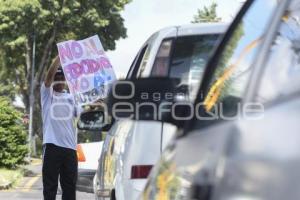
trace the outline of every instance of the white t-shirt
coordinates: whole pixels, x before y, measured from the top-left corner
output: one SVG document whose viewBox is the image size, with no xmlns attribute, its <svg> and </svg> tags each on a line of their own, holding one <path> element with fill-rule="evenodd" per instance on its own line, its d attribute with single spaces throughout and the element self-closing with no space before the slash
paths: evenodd
<svg viewBox="0 0 300 200">
<path fill-rule="evenodd" d="M 41 103 L 42 109 L 43 131 L 43 144 L 48 143 L 52 143 L 58 146 L 72 149 L 76 150 L 77 141 L 76 140 L 76 132 L 75 123 L 76 109 L 74 99 L 72 95 L 68 93 L 60 93 L 53 91 L 52 87 L 47 88 L 43 82 L 41 89 Z"/>
</svg>

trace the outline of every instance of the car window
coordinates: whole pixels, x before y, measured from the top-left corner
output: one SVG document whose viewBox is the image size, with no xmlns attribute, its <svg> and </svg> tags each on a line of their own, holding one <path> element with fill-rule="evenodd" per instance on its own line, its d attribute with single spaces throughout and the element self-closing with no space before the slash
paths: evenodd
<svg viewBox="0 0 300 200">
<path fill-rule="evenodd" d="M 130 66 L 130 67 L 126 76 L 126 79 L 129 79 L 131 77 L 135 70 L 135 67 L 134 69 L 136 62 L 137 64 L 137 61 L 142 53 L 144 49 L 145 51 L 146 47 L 144 47 L 138 54 L 138 56 L 137 54 L 133 61 L 131 65 Z"/>
<path fill-rule="evenodd" d="M 78 139 L 77 137 L 78 143 L 83 143 L 98 142 L 102 140 L 102 135 L 100 131 L 97 132 L 93 131 L 78 130 Z"/>
<path fill-rule="evenodd" d="M 158 36 L 158 33 L 155 33 L 155 34 L 151 36 L 149 40 L 147 42 L 147 47 L 145 51 L 145 52 L 142 57 L 141 62 L 140 62 L 134 67 L 137 67 L 138 70 L 136 75 L 135 77 L 137 78 L 142 77 L 143 74 L 145 70 L 149 60 L 152 50 L 154 46 L 154 42 Z"/>
<path fill-rule="evenodd" d="M 147 51 L 148 47 L 148 45 L 145 45 L 140 51 L 138 55 L 135 58 L 133 62 L 127 75 L 127 78 L 130 78 L 136 75 L 134 75 L 139 69 L 139 67 L 141 64 L 146 51 Z"/>
<path fill-rule="evenodd" d="M 212 34 L 208 35 L 203 35 L 189 36 L 179 37 L 175 39 L 168 39 L 163 41 L 156 57 L 152 71 L 151 76 L 156 77 L 164 77 L 177 78 L 181 80 L 180 87 L 184 88 L 188 88 L 188 92 L 190 93 L 190 98 L 194 99 L 196 95 L 197 87 L 201 80 L 204 70 L 204 68 L 211 53 L 217 42 L 220 37 L 220 34 Z"/>
<path fill-rule="evenodd" d="M 209 81 L 208 88 L 204 90 L 204 102 L 205 110 L 210 112 L 217 113 L 222 109 L 223 114 L 226 113 L 236 114 L 239 103 L 243 97 L 252 71 L 252 63 L 254 62 L 255 56 L 261 44 L 264 37 L 264 32 L 267 28 L 271 19 L 272 14 L 278 3 L 278 0 L 258 0 L 253 2 L 253 3 L 239 23 L 237 24 L 231 36 L 222 52 L 212 75 Z"/>
<path fill-rule="evenodd" d="M 282 97 L 289 95 L 300 90 L 300 1 L 293 1 L 285 13 L 281 20 L 281 24 L 276 37 L 270 50 L 269 57 L 264 72 L 258 92 L 256 96 L 256 100 L 263 103 L 271 101 L 276 99 Z"/>
<path fill-rule="evenodd" d="M 169 71 L 169 77 L 174 78 L 179 78 L 181 81 L 181 86 L 186 86 L 190 94 L 190 98 L 193 100 L 195 98 L 198 87 L 203 75 L 204 69 L 209 57 L 210 56 L 220 37 L 220 34 L 211 34 L 209 35 L 202 35 L 192 36 L 178 37 L 174 43 L 174 49 L 172 53 Z"/>
<path fill-rule="evenodd" d="M 168 72 L 170 59 L 170 55 L 172 44 L 173 39 L 166 39 L 168 40 L 164 40 L 161 44 L 155 59 L 151 74 L 151 76 L 156 77 L 164 77 L 168 76 Z"/>
</svg>

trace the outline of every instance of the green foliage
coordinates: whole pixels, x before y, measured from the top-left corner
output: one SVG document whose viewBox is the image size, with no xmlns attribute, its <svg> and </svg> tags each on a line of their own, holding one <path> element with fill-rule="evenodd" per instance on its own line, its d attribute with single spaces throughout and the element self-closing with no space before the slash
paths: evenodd
<svg viewBox="0 0 300 200">
<path fill-rule="evenodd" d="M 15 96 L 16 96 L 16 92 L 14 86 L 4 81 L 4 83 L 0 83 L 0 96 L 5 96 L 9 98 L 9 99 L 13 101 Z"/>
<path fill-rule="evenodd" d="M 214 1 L 209 7 L 203 6 L 205 7 L 201 10 L 202 9 L 198 9 L 198 11 L 197 15 L 194 16 L 194 21 L 193 19 L 192 23 L 197 23 L 214 22 L 220 22 L 221 20 L 221 18 L 217 16 L 216 7 L 217 9 L 217 5 Z"/>
<path fill-rule="evenodd" d="M 26 143 L 26 138 L 27 138 L 25 130 L 21 120 L 22 114 L 18 111 L 12 106 L 7 98 L 0 97 L 0 167 L 12 168 L 16 168 L 20 164 L 24 163 L 24 159 L 28 151 Z"/>
<path fill-rule="evenodd" d="M 0 168 L 0 185 L 6 185 L 7 183 L 11 183 L 13 184 L 8 187 L 12 187 L 17 186 L 24 175 L 24 170 L 22 169 L 14 169 Z M 9 189 L 11 188 L 6 188 Z"/>
<path fill-rule="evenodd" d="M 228 43 L 225 50 L 223 52 L 222 57 L 220 60 L 219 66 L 217 70 L 216 69 L 215 79 L 216 77 L 215 81 L 224 74 L 225 70 L 230 67 L 230 62 L 238 45 L 241 39 L 244 34 L 244 27 L 243 23 L 240 23 L 233 34 Z M 223 100 L 224 96 L 226 96 L 231 93 L 231 94 L 234 92 L 232 86 L 232 76 L 230 76 L 223 84 L 222 91 L 218 101 L 219 102 Z"/>
<path fill-rule="evenodd" d="M 0 67 L 7 69 L 6 73 L 2 74 L 1 78 L 4 76 L 11 79 L 11 82 L 19 86 L 15 89 L 22 93 L 25 102 L 25 106 L 29 104 L 28 97 L 30 85 L 29 81 L 32 61 L 32 52 L 34 37 L 36 41 L 36 71 L 35 78 L 38 83 L 41 81 L 43 73 L 53 58 L 57 53 L 55 44 L 60 41 L 72 39 L 82 39 L 93 35 L 98 34 L 106 50 L 113 50 L 115 47 L 115 41 L 126 36 L 126 28 L 124 27 L 123 20 L 119 12 L 123 10 L 124 7 L 130 0 L 68 0 L 0 0 Z"/>
<path fill-rule="evenodd" d="M 11 89 L 10 96 L 20 95 L 26 107 L 27 113 L 29 110 L 29 98 L 31 83 L 30 84 L 31 69 L 33 61 L 32 56 L 34 40 L 36 42 L 35 71 L 35 83 L 34 88 L 36 103 L 34 106 L 34 132 L 39 134 L 41 129 L 40 116 L 39 93 L 39 87 L 44 77 L 46 71 L 52 60 L 57 54 L 56 43 L 66 40 L 73 39 L 83 39 L 93 35 L 98 34 L 102 42 L 103 46 L 106 50 L 111 50 L 115 49 L 115 41 L 126 36 L 126 29 L 124 26 L 124 21 L 120 14 L 126 4 L 132 0 L 0 0 L 0 79 L 3 80 L 0 90 L 0 94 L 7 94 L 7 87 Z M 2 93 L 1 88 L 4 88 Z"/>
<path fill-rule="evenodd" d="M 4 66 L 4 62 L 5 58 L 3 56 L 3 52 L 2 54 L 0 49 L 0 76 L 1 80 L 0 87 L 0 96 L 5 96 L 12 100 L 14 100 L 16 93 L 15 85 L 10 83 L 9 78 L 8 80 L 6 76 L 7 74 L 7 70 Z"/>
</svg>

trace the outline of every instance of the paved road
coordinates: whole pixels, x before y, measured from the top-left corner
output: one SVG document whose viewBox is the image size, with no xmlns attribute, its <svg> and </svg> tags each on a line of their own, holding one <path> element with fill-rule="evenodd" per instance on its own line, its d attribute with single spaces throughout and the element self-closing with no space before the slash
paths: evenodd
<svg viewBox="0 0 300 200">
<path fill-rule="evenodd" d="M 28 166 L 28 169 L 34 173 L 32 174 L 27 175 L 29 176 L 23 178 L 23 179 L 18 186 L 14 189 L 9 190 L 5 191 L 0 191 L 0 199 L 3 200 L 42 200 L 42 184 L 41 169 L 41 165 L 36 165 L 32 166 Z M 95 195 L 91 194 L 82 192 L 77 192 L 77 199 L 80 200 L 93 200 Z M 59 189 L 57 196 L 57 200 L 61 200 L 61 193 Z"/>
</svg>

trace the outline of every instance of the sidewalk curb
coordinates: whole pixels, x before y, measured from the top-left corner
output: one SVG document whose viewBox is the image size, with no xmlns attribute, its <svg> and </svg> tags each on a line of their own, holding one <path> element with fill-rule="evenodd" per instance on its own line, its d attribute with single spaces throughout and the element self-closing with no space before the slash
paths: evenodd
<svg viewBox="0 0 300 200">
<path fill-rule="evenodd" d="M 11 188 L 13 184 L 13 182 L 8 182 L 10 183 L 7 183 L 0 185 L 0 190 L 7 190 Z"/>
<path fill-rule="evenodd" d="M 24 178 L 26 177 L 31 178 L 29 182 L 29 183 L 26 183 L 31 187 L 30 183 L 32 182 L 33 185 L 36 182 L 32 180 L 34 180 L 41 177 L 41 174 L 38 173 L 31 169 L 30 170 L 30 166 L 33 167 L 37 166 L 42 165 L 42 160 L 40 159 L 32 159 L 31 162 L 24 166 L 20 167 L 20 169 L 18 169 L 23 171 L 19 173 L 23 176 L 20 178 Z M 0 175 L 0 191 L 4 190 L 8 190 L 14 187 L 15 182 L 19 179 L 18 176 L 12 176 L 14 177 L 10 180 L 9 178 L 9 180 L 5 178 Z"/>
</svg>

